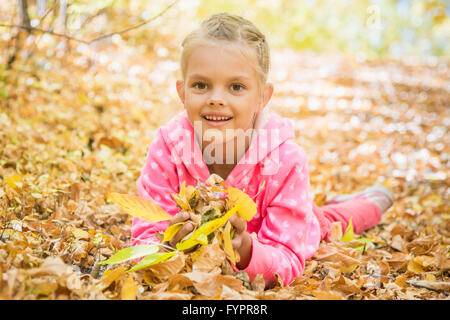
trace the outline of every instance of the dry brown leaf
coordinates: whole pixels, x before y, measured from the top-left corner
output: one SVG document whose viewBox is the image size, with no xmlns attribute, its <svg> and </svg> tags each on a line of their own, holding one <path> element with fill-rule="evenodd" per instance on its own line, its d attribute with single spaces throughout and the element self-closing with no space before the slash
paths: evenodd
<svg viewBox="0 0 450 320">
<path fill-rule="evenodd" d="M 220 293 L 220 297 L 223 299 L 230 300 L 242 300 L 242 295 L 237 291 L 232 289 L 226 285 L 222 285 L 222 289 Z"/>
<path fill-rule="evenodd" d="M 30 281 L 34 290 L 37 290 L 38 294 L 47 295 L 48 295 L 54 292 L 58 287 L 58 282 L 54 278 L 47 276 L 43 276 L 45 277 L 35 278 Z"/>
<path fill-rule="evenodd" d="M 173 274 L 168 281 L 168 290 L 171 291 L 182 290 L 188 287 L 193 285 L 192 281 L 189 278 L 182 274 Z"/>
<path fill-rule="evenodd" d="M 330 262 L 333 267 L 338 269 L 345 273 L 349 273 L 355 270 L 362 262 L 358 259 L 359 253 L 353 250 L 346 248 L 340 247 L 334 244 L 321 244 L 318 251 L 314 254 L 313 259 L 320 261 Z"/>
<path fill-rule="evenodd" d="M 342 296 L 339 295 L 331 292 L 329 291 L 316 290 L 312 292 L 313 296 L 317 298 L 319 300 L 342 300 Z"/>
<path fill-rule="evenodd" d="M 217 240 L 211 244 L 202 246 L 200 250 L 196 252 L 195 259 L 193 258 L 192 270 L 197 271 L 208 272 L 222 265 L 225 258 L 225 255 Z"/>
<path fill-rule="evenodd" d="M 331 286 L 333 291 L 342 293 L 344 297 L 347 297 L 353 294 L 359 294 L 361 291 L 358 285 L 353 281 L 341 275 L 336 281 L 332 282 Z"/>
<path fill-rule="evenodd" d="M 405 247 L 405 243 L 402 237 L 398 234 L 393 237 L 390 246 L 391 244 L 391 247 L 401 252 L 403 251 Z"/>
<path fill-rule="evenodd" d="M 256 291 L 260 291 L 258 292 L 264 291 L 266 284 L 262 274 L 257 274 L 254 279 L 252 283 L 251 284 L 253 290 Z"/>
<path fill-rule="evenodd" d="M 223 284 L 234 290 L 239 292 L 243 288 L 242 283 L 243 282 L 231 276 L 227 275 L 215 274 L 208 273 L 195 271 L 195 272 L 187 273 L 183 274 L 193 282 L 194 286 L 200 294 L 207 296 L 215 296 L 219 294 Z"/>
<path fill-rule="evenodd" d="M 425 273 L 421 265 L 414 261 L 414 259 L 412 259 L 408 262 L 407 269 L 410 273 L 417 274 L 421 274 Z"/>
<path fill-rule="evenodd" d="M 392 271 L 397 272 L 402 272 L 406 271 L 407 266 L 409 259 L 407 254 L 398 252 L 394 252 L 389 260 L 388 258 L 388 262 Z"/>
<path fill-rule="evenodd" d="M 405 282 L 408 281 L 408 278 L 404 277 L 399 277 L 395 280 L 395 284 L 396 284 L 401 287 L 404 288 L 408 287 L 408 284 Z"/>
<path fill-rule="evenodd" d="M 119 267 L 113 270 L 107 270 L 100 279 L 97 285 L 98 289 L 102 291 L 109 287 L 112 283 L 118 281 L 122 275 L 126 272 L 126 267 L 122 266 L 119 266 Z"/>
<path fill-rule="evenodd" d="M 156 300 L 189 300 L 192 298 L 193 294 L 188 293 L 170 292 L 161 292 L 157 293 L 150 293 L 144 296 L 145 299 Z"/>
<path fill-rule="evenodd" d="M 415 239 L 409 243 L 408 242 L 407 248 L 409 251 L 415 255 L 424 255 L 434 250 L 439 247 L 441 240 L 439 236 L 431 235 L 427 236 L 426 236 Z"/>
<path fill-rule="evenodd" d="M 337 222 L 333 222 L 331 225 L 330 236 L 329 235 L 330 242 L 333 242 L 340 241 L 343 235 L 342 228 L 342 223 L 338 221 Z"/>
<path fill-rule="evenodd" d="M 168 260 L 153 265 L 146 268 L 146 271 L 151 272 L 154 276 L 154 277 L 160 281 L 166 281 L 173 275 L 178 273 L 184 268 L 185 264 L 185 255 L 180 251 Z"/>
<path fill-rule="evenodd" d="M 124 300 L 135 300 L 138 288 L 134 281 L 133 276 L 133 274 L 129 274 L 123 284 L 121 291 L 121 299 Z"/>
<path fill-rule="evenodd" d="M 26 270 L 26 275 L 33 277 L 39 277 L 47 275 L 53 276 L 57 277 L 60 285 L 66 286 L 66 282 L 69 276 L 71 276 L 74 272 L 74 270 L 64 263 L 61 258 L 57 257 L 47 257 L 44 261 L 40 267 Z"/>
</svg>

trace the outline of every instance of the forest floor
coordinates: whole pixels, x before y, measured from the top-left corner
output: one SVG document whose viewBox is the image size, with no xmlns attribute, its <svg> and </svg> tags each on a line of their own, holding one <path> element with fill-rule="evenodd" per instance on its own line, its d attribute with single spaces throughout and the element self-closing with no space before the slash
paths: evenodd
<svg viewBox="0 0 450 320">
<path fill-rule="evenodd" d="M 322 243 L 316 255 L 306 263 L 305 273 L 289 286 L 281 284 L 263 292 L 259 286 L 224 285 L 216 291 L 204 290 L 201 282 L 184 286 L 174 286 L 174 277 L 169 285 L 150 283 L 143 270 L 127 274 L 120 267 L 104 276 L 96 263 L 111 256 L 115 251 L 130 245 L 131 217 L 104 197 L 111 191 L 136 195 L 136 180 L 145 161 L 147 149 L 157 129 L 183 108 L 174 91 L 178 64 L 162 49 L 151 59 L 135 50 L 104 50 L 97 53 L 81 45 L 69 62 L 63 57 L 49 59 L 34 57 L 38 67 L 32 73 L 15 69 L 5 72 L 9 85 L 0 91 L 0 299 L 110 299 L 131 298 L 153 299 L 447 299 L 450 292 L 449 271 L 450 216 L 449 205 L 449 188 L 450 62 L 435 59 L 370 62 L 359 62 L 350 56 L 274 50 L 271 79 L 275 86 L 274 96 L 269 105 L 272 111 L 293 120 L 296 131 L 295 140 L 309 155 L 310 183 L 318 206 L 338 194 L 356 192 L 374 184 L 381 184 L 391 188 L 397 201 L 383 216 L 380 224 L 349 242 Z M 372 243 L 362 252 L 356 250 L 358 237 L 370 238 Z"/>
</svg>

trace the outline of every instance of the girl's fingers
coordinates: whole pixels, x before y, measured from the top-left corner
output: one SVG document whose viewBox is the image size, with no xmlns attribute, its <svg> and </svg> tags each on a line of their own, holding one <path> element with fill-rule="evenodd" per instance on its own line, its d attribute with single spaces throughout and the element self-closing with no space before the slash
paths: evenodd
<svg viewBox="0 0 450 320">
<path fill-rule="evenodd" d="M 237 250 L 241 247 L 242 243 L 242 237 L 237 237 L 233 239 L 232 239 L 231 243 L 232 243 L 233 248 Z"/>
<path fill-rule="evenodd" d="M 246 231 L 247 227 L 246 223 L 241 217 L 234 215 L 229 219 L 229 220 L 231 224 L 235 227 L 236 231 L 234 232 L 238 233 L 242 233 L 242 232 Z"/>
<path fill-rule="evenodd" d="M 169 242 L 172 247 L 175 247 L 178 242 L 182 239 L 188 234 L 194 230 L 194 228 L 193 224 L 188 222 L 179 230 Z"/>
<path fill-rule="evenodd" d="M 177 223 L 182 222 L 188 219 L 189 219 L 190 216 L 188 212 L 182 211 L 174 215 L 169 224 L 169 226 Z"/>
</svg>

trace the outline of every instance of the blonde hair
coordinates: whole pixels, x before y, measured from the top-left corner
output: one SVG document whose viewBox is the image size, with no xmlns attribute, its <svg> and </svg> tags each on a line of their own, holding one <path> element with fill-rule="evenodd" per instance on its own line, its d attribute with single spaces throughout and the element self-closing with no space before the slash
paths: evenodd
<svg viewBox="0 0 450 320">
<path fill-rule="evenodd" d="M 200 27 L 186 36 L 182 43 L 181 66 L 182 77 L 185 79 L 187 66 L 187 62 L 193 50 L 197 45 L 208 44 L 212 41 L 222 40 L 231 41 L 236 41 L 239 43 L 245 44 L 243 54 L 249 56 L 256 53 L 256 57 L 258 62 L 257 71 L 260 76 L 262 83 L 266 83 L 270 66 L 270 58 L 269 47 L 264 36 L 258 28 L 250 21 L 242 17 L 224 12 L 212 15 L 201 23 Z M 251 50 L 246 50 L 247 47 Z"/>
</svg>

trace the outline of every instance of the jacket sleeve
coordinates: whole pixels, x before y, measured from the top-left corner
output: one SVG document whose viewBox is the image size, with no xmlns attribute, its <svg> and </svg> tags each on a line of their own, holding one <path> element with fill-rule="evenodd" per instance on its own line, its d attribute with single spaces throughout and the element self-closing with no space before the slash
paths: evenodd
<svg viewBox="0 0 450 320">
<path fill-rule="evenodd" d="M 293 166 L 283 181 L 278 181 L 276 176 L 272 178 L 271 185 L 267 187 L 275 190 L 275 194 L 271 196 L 273 200 L 269 204 L 264 218 L 256 239 L 252 236 L 252 255 L 248 266 L 244 269 L 252 281 L 257 274 L 263 274 L 267 287 L 277 281 L 276 274 L 280 277 L 284 285 L 289 285 L 294 278 L 302 275 L 305 265 L 305 259 L 310 257 L 318 248 L 320 233 L 317 221 L 312 211 L 312 203 L 309 180 L 307 160 L 303 164 L 299 163 Z"/>
<path fill-rule="evenodd" d="M 159 129 L 155 138 L 150 145 L 148 151 L 145 164 L 137 181 L 137 190 L 139 197 L 148 199 L 156 203 L 166 212 L 171 215 L 175 215 L 180 210 L 170 196 L 173 193 L 178 193 L 178 179 L 176 175 L 176 166 L 171 160 L 171 154 L 169 149 L 164 140 L 161 129 Z M 169 221 L 161 221 L 156 223 L 152 223 L 138 218 L 133 218 L 131 233 L 131 241 L 133 246 L 147 243 L 150 241 L 159 242 L 155 234 L 159 231 L 163 231 L 168 227 Z"/>
</svg>

